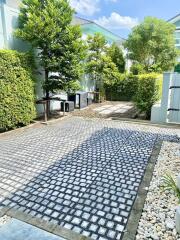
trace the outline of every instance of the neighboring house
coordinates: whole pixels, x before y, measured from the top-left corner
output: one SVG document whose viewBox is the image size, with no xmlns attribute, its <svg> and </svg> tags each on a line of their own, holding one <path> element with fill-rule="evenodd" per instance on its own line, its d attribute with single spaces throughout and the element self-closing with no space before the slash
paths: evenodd
<svg viewBox="0 0 180 240">
<path fill-rule="evenodd" d="M 26 51 L 28 49 L 27 44 L 18 39 L 17 39 L 13 36 L 13 32 L 14 30 L 17 26 L 17 22 L 19 11 L 19 5 L 21 1 L 22 0 L 0 0 L 0 49 L 13 49 L 22 51 Z M 91 34 L 92 35 L 98 32 L 105 36 L 106 39 L 109 45 L 115 42 L 122 47 L 122 42 L 123 44 L 124 39 L 111 32 L 95 23 L 95 22 L 80 18 L 75 16 L 72 22 L 72 24 L 76 24 L 81 26 L 83 37 L 83 39 L 86 39 L 87 35 Z M 84 90 L 93 90 L 91 84 L 86 80 L 88 79 L 83 79 L 82 84 Z"/>
<path fill-rule="evenodd" d="M 86 39 L 87 35 L 93 35 L 98 32 L 105 36 L 106 40 L 109 43 L 107 44 L 112 44 L 114 42 L 118 44 L 116 45 L 122 46 L 122 43 L 126 40 L 111 32 L 105 28 L 99 25 L 93 21 L 92 21 L 75 16 L 72 22 L 72 24 L 76 25 L 80 25 L 83 35 L 83 39 Z"/>
<path fill-rule="evenodd" d="M 162 93 L 161 102 L 157 103 L 152 107 L 151 116 L 151 121 L 155 123 L 180 123 L 180 113 L 179 108 L 180 94 L 179 90 L 180 74 L 176 72 L 179 72 L 179 64 L 175 67 L 175 72 L 170 72 L 168 73 L 169 72 L 164 73 Z M 176 26 L 175 35 L 175 44 L 178 49 L 180 49 L 180 14 L 179 14 L 169 20 L 168 21 Z M 177 61 L 180 62 L 180 56 Z"/>
<path fill-rule="evenodd" d="M 20 40 L 14 38 L 13 33 L 14 30 L 17 26 L 17 20 L 19 12 L 18 8 L 20 1 L 21 0 L 0 0 L 0 49 L 14 49 L 24 51 L 28 50 L 27 49 L 27 45 Z"/>
<path fill-rule="evenodd" d="M 21 1 L 22 0 L 0 0 L 0 49 L 10 49 L 22 51 L 27 51 L 28 49 L 28 44 L 14 37 L 13 33 L 17 26 L 18 17 L 19 13 L 19 5 Z M 123 44 L 124 39 L 111 32 L 95 23 L 95 22 L 80 18 L 75 16 L 72 22 L 72 24 L 76 24 L 81 26 L 83 37 L 83 39 L 86 39 L 87 35 L 92 35 L 98 32 L 105 36 L 106 39 L 109 45 L 115 42 L 122 47 L 122 42 Z M 87 77 L 84 76 L 81 82 L 82 87 L 84 91 L 93 91 L 94 89 L 94 82 L 90 81 Z M 43 96 L 43 92 L 41 88 L 41 84 L 39 80 L 36 87 L 36 92 L 37 98 L 41 98 Z"/>
<path fill-rule="evenodd" d="M 169 22 L 173 23 L 174 25 L 175 23 L 176 29 L 175 35 L 176 43 L 177 48 L 179 48 L 180 50 L 180 14 L 179 14 L 169 20 Z"/>
<path fill-rule="evenodd" d="M 82 18 L 75 16 L 73 19 L 72 24 L 75 25 L 80 25 L 81 27 L 82 33 L 82 37 L 84 40 L 86 39 L 88 35 L 94 35 L 95 33 L 99 33 L 103 35 L 104 36 L 106 40 L 108 45 L 112 45 L 110 44 L 115 43 L 120 47 L 121 47 L 124 53 L 124 57 L 126 54 L 126 53 L 123 47 L 123 42 L 126 40 L 102 27 L 96 23 L 92 21 Z M 84 76 L 83 80 L 81 82 L 82 86 L 85 91 L 93 91 L 94 89 L 94 82 L 90 81 L 87 76 Z M 128 68 L 128 64 L 126 64 L 127 69 Z"/>
<path fill-rule="evenodd" d="M 21 49 L 22 47 L 22 42 L 14 38 L 13 34 L 12 34 L 14 30 L 17 26 L 17 20 L 19 12 L 19 5 L 21 1 L 22 0 L 0 0 L 0 48 L 13 49 Z M 122 46 L 124 39 L 111 32 L 95 23 L 95 22 L 80 18 L 75 16 L 72 22 L 72 24 L 76 24 L 81 26 L 82 31 L 83 35 L 83 39 L 85 39 L 88 34 L 93 34 L 97 32 L 98 32 L 105 36 L 106 39 L 109 44 L 115 42 L 119 45 Z M 23 45 L 23 49 L 24 51 L 24 47 Z"/>
<path fill-rule="evenodd" d="M 180 48 L 180 12 L 179 14 L 169 20 L 168 22 L 173 23 L 176 27 L 175 36 L 176 46 L 179 50 Z M 180 61 L 180 56 L 178 59 L 179 63 Z"/>
</svg>

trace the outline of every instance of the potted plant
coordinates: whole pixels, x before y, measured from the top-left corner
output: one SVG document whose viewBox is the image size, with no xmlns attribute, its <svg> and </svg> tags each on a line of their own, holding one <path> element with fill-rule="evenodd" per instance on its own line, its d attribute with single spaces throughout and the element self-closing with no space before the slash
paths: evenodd
<svg viewBox="0 0 180 240">
<path fill-rule="evenodd" d="M 176 182 L 172 176 L 167 174 L 163 178 L 163 189 L 165 190 L 169 190 L 173 191 L 173 192 L 178 199 L 179 204 L 176 209 L 175 219 L 176 227 L 177 232 L 180 234 L 180 173 L 177 178 L 177 184 Z"/>
</svg>

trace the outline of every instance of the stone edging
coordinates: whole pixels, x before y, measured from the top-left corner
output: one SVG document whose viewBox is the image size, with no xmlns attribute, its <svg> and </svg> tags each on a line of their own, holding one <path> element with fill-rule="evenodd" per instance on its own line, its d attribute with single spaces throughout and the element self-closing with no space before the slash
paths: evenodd
<svg viewBox="0 0 180 240">
<path fill-rule="evenodd" d="M 62 118 L 52 119 L 46 122 L 40 121 L 34 121 L 30 124 L 26 126 L 18 128 L 4 132 L 0 133 L 0 137 L 5 137 L 17 132 L 17 133 L 22 132 L 28 129 L 38 126 L 40 127 L 44 125 L 51 125 L 61 121 L 65 120 L 70 117 L 70 115 L 66 115 L 64 116 L 60 117 Z"/>
<path fill-rule="evenodd" d="M 91 240 L 91 238 L 78 234 L 73 231 L 57 225 L 38 218 L 17 210 L 13 209 L 14 208 L 3 207 L 0 211 L 0 217 L 6 215 L 24 222 L 46 231 L 60 237 L 66 238 L 64 239 L 68 240 Z"/>
<path fill-rule="evenodd" d="M 180 129 L 180 124 L 172 123 L 154 123 L 148 120 L 133 119 L 129 118 L 121 118 L 113 117 L 109 119 L 106 120 L 120 121 L 121 122 L 136 124 L 151 126 L 156 127 L 163 128 L 176 129 Z"/>
<path fill-rule="evenodd" d="M 148 164 L 146 168 L 145 173 L 139 188 L 138 193 L 132 208 L 128 221 L 127 225 L 124 231 L 124 234 L 122 240 L 135 240 L 138 227 L 141 216 L 146 198 L 147 197 L 148 189 L 149 186 L 153 175 L 154 168 L 160 152 L 162 146 L 162 142 L 164 141 L 160 141 L 155 144 L 155 145 Z"/>
<path fill-rule="evenodd" d="M 33 121 L 33 122 L 26 126 L 25 126 L 18 128 L 3 132 L 0 133 L 0 137 L 5 136 L 7 136 L 11 134 L 16 132 L 20 132 L 33 127 L 40 124 L 41 123 L 37 121 Z"/>
</svg>

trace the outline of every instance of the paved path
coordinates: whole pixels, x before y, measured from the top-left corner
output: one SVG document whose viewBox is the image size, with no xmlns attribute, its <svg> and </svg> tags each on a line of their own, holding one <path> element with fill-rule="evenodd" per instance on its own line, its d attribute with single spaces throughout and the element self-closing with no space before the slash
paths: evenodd
<svg viewBox="0 0 180 240">
<path fill-rule="evenodd" d="M 66 239 L 62 238 L 50 233 L 23 222 L 15 219 L 11 219 L 9 222 L 1 227 L 0 228 L 0 239 L 3 240 L 64 240 Z"/>
<path fill-rule="evenodd" d="M 123 102 L 115 105 L 107 104 L 106 104 L 100 107 L 94 109 L 94 111 L 98 112 L 101 115 L 107 116 L 111 115 L 111 116 L 113 115 L 124 114 L 128 112 L 128 111 L 133 109 L 134 107 L 133 103 L 129 102 Z"/>
<path fill-rule="evenodd" d="M 52 125 L 31 129 L 18 133 L 13 133 L 5 137 L 0 137 L 0 203 L 6 206 L 10 206 L 21 211 L 54 223 L 89 237 L 100 240 L 107 239 L 121 239 L 134 201 L 142 178 L 156 140 L 160 137 L 166 139 L 175 139 L 176 130 L 161 129 L 153 127 L 143 126 L 97 119 L 87 120 L 80 118 L 71 118 Z M 163 137 L 159 135 L 163 133 Z"/>
<path fill-rule="evenodd" d="M 107 102 L 99 103 L 95 103 L 91 105 L 90 104 L 87 108 L 79 110 L 75 110 L 74 112 L 71 112 L 71 115 L 76 116 L 90 118 L 103 118 L 107 119 L 114 118 L 134 118 L 137 112 L 132 102 L 112 101 L 105 101 Z"/>
</svg>

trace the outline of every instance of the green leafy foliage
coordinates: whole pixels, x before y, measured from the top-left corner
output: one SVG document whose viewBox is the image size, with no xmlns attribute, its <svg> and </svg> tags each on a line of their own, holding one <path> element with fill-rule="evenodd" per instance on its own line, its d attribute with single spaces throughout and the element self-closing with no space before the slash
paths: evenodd
<svg viewBox="0 0 180 240">
<path fill-rule="evenodd" d="M 175 41 L 174 37 L 175 27 L 174 25 L 163 20 L 152 17 L 146 17 L 142 23 L 135 27 L 125 43 L 125 47 L 129 50 L 129 58 L 135 62 L 143 65 L 146 72 L 161 72 L 173 69 L 175 65 L 178 52 L 175 46 Z"/>
<path fill-rule="evenodd" d="M 107 47 L 107 43 L 105 39 L 101 34 L 98 33 L 93 36 L 89 36 L 87 40 L 88 48 L 89 51 L 88 54 L 86 62 L 86 75 L 87 73 L 89 77 L 95 84 L 95 89 L 96 91 L 100 91 L 102 97 L 103 96 L 105 95 L 105 91 L 104 84 L 108 85 L 112 85 L 110 84 L 115 81 L 119 78 L 119 73 L 118 69 L 116 65 L 112 60 L 110 56 L 106 53 Z"/>
<path fill-rule="evenodd" d="M 178 63 L 175 67 L 174 72 L 176 72 L 180 73 L 180 63 Z"/>
<path fill-rule="evenodd" d="M 88 49 L 88 53 L 86 61 L 86 74 L 88 74 L 88 76 L 94 83 L 96 92 L 97 91 L 102 91 L 103 85 L 103 77 L 102 79 L 103 67 L 104 63 L 103 59 L 103 55 L 106 49 L 106 42 L 105 37 L 98 33 L 93 36 L 89 35 L 87 41 Z"/>
<path fill-rule="evenodd" d="M 119 74 L 119 77 L 111 84 L 105 84 L 106 92 L 106 98 L 107 100 L 116 101 L 132 101 L 137 91 L 138 85 L 138 76 L 137 76 L 130 74 Z"/>
<path fill-rule="evenodd" d="M 83 73 L 83 65 L 82 61 L 85 55 L 85 47 L 81 37 L 81 31 L 79 26 L 70 25 L 71 23 L 74 11 L 70 6 L 68 0 L 22 0 L 19 18 L 19 27 L 15 33 L 17 37 L 22 39 L 31 43 L 33 47 L 38 48 L 38 55 L 41 65 L 44 69 L 45 73 L 45 82 L 43 86 L 46 91 L 46 97 L 48 97 L 50 91 L 53 92 L 57 90 L 63 90 L 68 88 L 71 86 L 71 82 L 77 81 Z M 57 74 L 51 74 L 55 72 Z"/>
<path fill-rule="evenodd" d="M 153 105 L 159 98 L 159 90 L 157 82 L 158 75 L 154 73 L 149 73 L 151 74 L 143 74 L 138 76 L 138 86 L 134 100 L 137 108 L 140 112 L 145 113 L 147 118 L 150 119 L 151 109 Z"/>
<path fill-rule="evenodd" d="M 15 51 L 7 50 L 0 50 L 0 104 L 1 102 L 0 111 L 0 131 L 11 129 L 20 126 L 29 124 L 36 116 L 35 105 L 34 85 L 31 66 L 32 66 L 32 56 L 29 54 L 20 53 Z"/>
<path fill-rule="evenodd" d="M 173 191 L 173 192 L 178 199 L 180 204 L 180 190 L 177 185 L 175 181 L 171 175 L 167 174 L 164 176 L 163 175 L 162 182 L 162 187 L 164 190 Z"/>
<path fill-rule="evenodd" d="M 119 72 L 122 73 L 126 72 L 125 71 L 125 61 L 122 50 L 121 48 L 117 46 L 118 45 L 114 43 L 108 48 L 107 49 L 107 53 L 110 57 L 112 61 L 116 66 L 117 67 Z"/>
<path fill-rule="evenodd" d="M 130 69 L 130 71 L 133 75 L 144 74 L 145 72 L 145 66 L 141 65 L 143 64 L 137 63 L 133 63 Z"/>
</svg>

